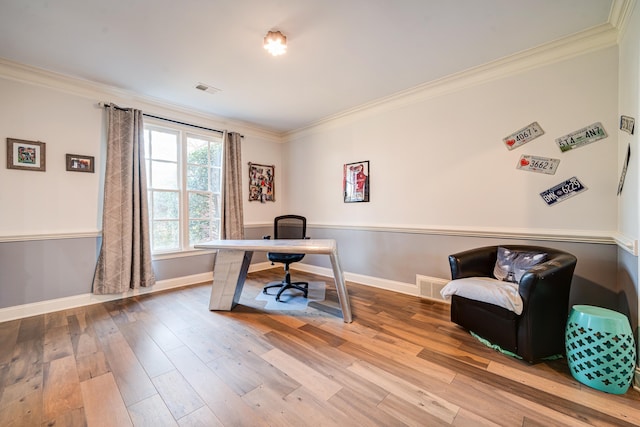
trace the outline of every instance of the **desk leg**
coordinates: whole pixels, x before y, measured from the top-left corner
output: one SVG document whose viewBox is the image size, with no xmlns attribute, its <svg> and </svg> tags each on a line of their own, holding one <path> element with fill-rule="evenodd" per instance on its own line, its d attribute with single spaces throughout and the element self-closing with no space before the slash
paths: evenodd
<svg viewBox="0 0 640 427">
<path fill-rule="evenodd" d="M 352 323 L 352 317 L 349 299 L 345 283 L 342 269 L 339 260 L 337 249 L 330 254 L 330 258 L 333 270 L 336 287 L 337 292 L 343 315 L 343 319 L 345 323 Z"/>
<path fill-rule="evenodd" d="M 253 251 L 219 249 L 215 257 L 214 276 L 209 307 L 210 310 L 220 310 L 229 311 L 238 303 L 251 260 Z"/>
</svg>

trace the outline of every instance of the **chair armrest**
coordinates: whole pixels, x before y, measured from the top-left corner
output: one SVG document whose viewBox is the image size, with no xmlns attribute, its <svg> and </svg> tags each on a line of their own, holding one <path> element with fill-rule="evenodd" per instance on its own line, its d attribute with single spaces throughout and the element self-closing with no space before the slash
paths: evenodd
<svg viewBox="0 0 640 427">
<path fill-rule="evenodd" d="M 573 255 L 567 254 L 559 254 L 543 263 L 534 266 L 522 275 L 519 285 L 519 292 L 526 306 L 532 303 L 536 303 L 545 304 L 558 296 L 566 294 L 568 296 L 577 260 Z"/>
<path fill-rule="evenodd" d="M 492 246 L 473 249 L 455 254 L 449 256 L 449 261 L 451 272 L 451 276 L 452 280 L 470 277 L 493 277 L 493 271 L 497 256 L 497 247 Z"/>
<path fill-rule="evenodd" d="M 269 240 L 271 239 L 271 236 L 269 235 L 266 235 L 262 237 L 264 238 L 262 239 Z"/>
<path fill-rule="evenodd" d="M 569 300 L 573 275 L 577 259 L 572 255 L 565 253 L 553 256 L 550 260 L 533 267 L 522 276 L 519 285 L 519 292 L 523 300 L 523 310 L 518 323 L 518 352 L 525 360 L 530 361 L 563 351 L 564 343 L 564 333 L 569 307 Z"/>
</svg>

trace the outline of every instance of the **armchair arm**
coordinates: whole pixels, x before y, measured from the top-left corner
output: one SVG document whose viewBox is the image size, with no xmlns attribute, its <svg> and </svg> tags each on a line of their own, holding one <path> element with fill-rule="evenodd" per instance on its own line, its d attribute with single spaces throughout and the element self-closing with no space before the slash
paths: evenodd
<svg viewBox="0 0 640 427">
<path fill-rule="evenodd" d="M 452 280 L 469 277 L 493 277 L 493 271 L 497 256 L 497 247 L 492 246 L 488 247 L 483 247 L 469 250 L 455 254 L 449 256 L 449 261 L 451 272 L 451 276 Z"/>
<path fill-rule="evenodd" d="M 566 321 L 568 315 L 570 291 L 573 274 L 577 259 L 572 255 L 564 253 L 555 255 L 549 260 L 532 268 L 523 275 L 519 284 L 519 292 L 523 300 L 523 310 L 518 325 L 518 353 L 526 360 L 531 361 L 561 352 L 564 347 L 564 333 Z"/>
<path fill-rule="evenodd" d="M 540 302 L 546 304 L 545 299 L 555 299 L 557 295 L 566 292 L 568 297 L 573 274 L 577 260 L 573 255 L 567 254 L 558 254 L 545 262 L 535 266 L 522 275 L 519 285 L 519 292 L 526 306 L 532 303 Z"/>
</svg>

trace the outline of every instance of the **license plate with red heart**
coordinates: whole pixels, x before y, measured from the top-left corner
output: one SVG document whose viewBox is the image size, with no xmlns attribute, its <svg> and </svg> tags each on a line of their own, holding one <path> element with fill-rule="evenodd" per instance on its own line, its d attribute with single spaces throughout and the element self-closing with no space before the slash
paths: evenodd
<svg viewBox="0 0 640 427">
<path fill-rule="evenodd" d="M 529 125 L 502 139 L 508 149 L 512 150 L 544 134 L 544 132 L 540 126 L 537 122 L 534 122 Z"/>
<path fill-rule="evenodd" d="M 555 174 L 560 161 L 559 159 L 550 158 L 527 155 L 522 155 L 519 160 L 517 167 L 517 169 L 553 175 Z"/>
</svg>

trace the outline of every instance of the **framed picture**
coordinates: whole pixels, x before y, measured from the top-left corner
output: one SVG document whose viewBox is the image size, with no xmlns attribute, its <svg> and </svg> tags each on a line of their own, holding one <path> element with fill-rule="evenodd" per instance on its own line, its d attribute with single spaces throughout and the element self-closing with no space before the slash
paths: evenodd
<svg viewBox="0 0 640 427">
<path fill-rule="evenodd" d="M 369 161 L 362 161 L 360 162 L 345 164 L 343 170 L 343 189 L 344 201 L 345 203 L 358 202 L 369 202 Z"/>
<path fill-rule="evenodd" d="M 93 156 L 88 156 L 72 154 L 66 154 L 66 171 L 85 172 L 94 173 L 94 165 L 95 161 Z"/>
<path fill-rule="evenodd" d="M 43 142 L 30 141 L 8 138 L 7 139 L 7 169 L 16 169 L 36 171 L 46 171 L 46 144 Z"/>
<path fill-rule="evenodd" d="M 620 120 L 620 129 L 632 135 L 634 134 L 635 121 L 634 118 L 629 116 L 621 115 Z"/>
<path fill-rule="evenodd" d="M 263 203 L 268 201 L 275 202 L 275 187 L 274 183 L 275 165 L 263 165 L 249 162 L 249 201 L 259 201 Z"/>
</svg>

